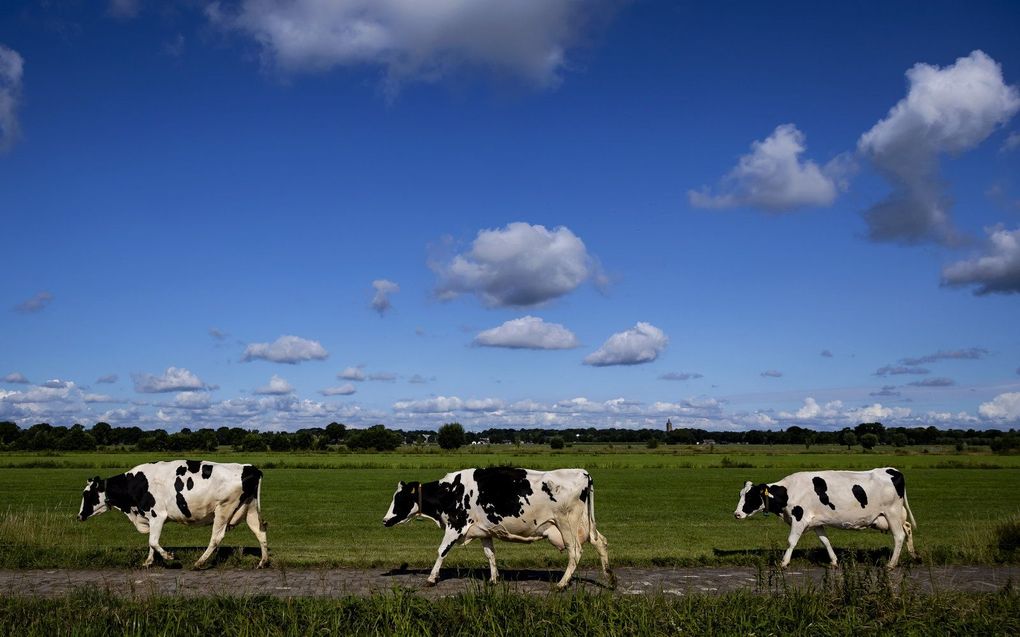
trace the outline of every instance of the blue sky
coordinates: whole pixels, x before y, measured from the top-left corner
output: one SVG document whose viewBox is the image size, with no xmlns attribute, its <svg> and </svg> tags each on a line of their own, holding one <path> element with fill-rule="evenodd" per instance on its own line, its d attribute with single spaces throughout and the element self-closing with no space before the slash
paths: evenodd
<svg viewBox="0 0 1020 637">
<path fill-rule="evenodd" d="M 104 2 L 5 2 L 0 9 L 0 200 L 6 264 L 0 282 L 0 417 L 26 425 L 107 422 L 170 429 L 221 425 L 290 430 L 332 422 L 428 429 L 455 420 L 469 426 L 660 427 L 665 422 L 709 429 L 812 427 L 828 430 L 875 419 L 890 425 L 1010 428 L 1020 424 L 1020 48 L 1016 43 L 1020 12 L 1014 3 L 875 3 L 823 9 L 804 4 L 538 1 L 491 2 L 117 0 Z"/>
</svg>

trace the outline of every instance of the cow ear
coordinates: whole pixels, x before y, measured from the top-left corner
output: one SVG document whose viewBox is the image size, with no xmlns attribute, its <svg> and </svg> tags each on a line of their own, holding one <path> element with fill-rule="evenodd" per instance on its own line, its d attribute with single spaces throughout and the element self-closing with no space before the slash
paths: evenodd
<svg viewBox="0 0 1020 637">
<path fill-rule="evenodd" d="M 403 481 L 399 481 L 398 484 L 398 488 L 403 489 L 406 485 L 407 484 Z"/>
</svg>

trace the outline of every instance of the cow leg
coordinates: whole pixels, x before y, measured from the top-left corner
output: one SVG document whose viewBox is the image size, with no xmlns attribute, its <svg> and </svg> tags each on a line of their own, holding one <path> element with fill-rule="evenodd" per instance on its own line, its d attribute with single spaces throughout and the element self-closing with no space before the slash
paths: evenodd
<svg viewBox="0 0 1020 637">
<path fill-rule="evenodd" d="M 149 549 L 148 556 L 142 566 L 148 567 L 152 565 L 154 561 L 154 553 L 158 552 L 164 560 L 171 561 L 175 558 L 172 553 L 168 552 L 159 545 L 159 541 L 163 524 L 166 520 L 165 516 L 160 515 L 149 522 L 149 530 L 148 539 Z"/>
<path fill-rule="evenodd" d="M 616 584 L 616 580 L 615 576 L 609 567 L 608 543 L 605 537 L 596 530 L 593 534 L 594 538 L 592 543 L 599 555 L 603 574 L 608 580 L 610 587 L 615 588 Z"/>
<path fill-rule="evenodd" d="M 838 564 L 837 558 L 832 546 L 825 532 L 823 527 L 815 527 L 814 531 L 825 548 L 830 558 L 830 567 L 836 567 Z"/>
<path fill-rule="evenodd" d="M 890 518 L 889 523 L 890 531 L 893 536 L 894 542 L 894 546 L 891 558 L 887 566 L 890 569 L 895 568 L 898 562 L 904 540 L 907 534 L 904 528 L 904 520 L 900 519 L 894 519 Z"/>
<path fill-rule="evenodd" d="M 426 581 L 428 586 L 436 585 L 438 579 L 440 570 L 444 559 L 447 554 L 462 537 L 458 532 L 447 529 L 443 539 L 438 550 L 438 556 L 430 574 Z"/>
<path fill-rule="evenodd" d="M 780 566 L 782 568 L 787 568 L 791 560 L 793 551 L 805 529 L 801 524 L 795 524 L 792 525 L 788 540 L 788 548 L 785 553 Z"/>
<path fill-rule="evenodd" d="M 904 521 L 903 526 L 906 536 L 906 544 L 908 552 L 912 558 L 916 558 L 917 554 L 914 547 L 912 526 L 909 521 Z"/>
<path fill-rule="evenodd" d="M 269 563 L 266 529 L 266 523 L 262 520 L 259 508 L 253 504 L 248 509 L 246 519 L 247 524 L 259 542 L 261 553 L 261 558 L 256 568 L 262 568 Z"/>
<path fill-rule="evenodd" d="M 216 510 L 213 524 L 213 528 L 210 542 L 206 550 L 193 566 L 197 569 L 203 567 L 222 541 L 227 529 L 229 522 L 229 515 L 221 505 Z"/>
<path fill-rule="evenodd" d="M 569 583 L 575 571 L 580 559 L 582 547 L 577 531 L 580 527 L 567 524 L 559 525 L 559 527 L 568 557 L 568 564 L 560 581 L 556 584 L 556 588 L 560 590 L 564 589 Z"/>
<path fill-rule="evenodd" d="M 488 559 L 490 570 L 490 583 L 496 583 L 498 578 L 498 574 L 494 552 L 493 541 L 491 537 L 482 537 L 481 541 L 484 553 Z"/>
</svg>

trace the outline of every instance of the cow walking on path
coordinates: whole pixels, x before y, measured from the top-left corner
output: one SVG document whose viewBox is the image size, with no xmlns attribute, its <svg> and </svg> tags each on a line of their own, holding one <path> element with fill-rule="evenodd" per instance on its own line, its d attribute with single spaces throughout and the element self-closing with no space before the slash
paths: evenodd
<svg viewBox="0 0 1020 637">
<path fill-rule="evenodd" d="M 444 532 L 437 559 L 427 580 L 428 585 L 436 584 L 444 558 L 455 544 L 465 544 L 476 538 L 480 539 L 490 567 L 490 581 L 495 582 L 498 576 L 492 539 L 528 543 L 546 539 L 558 549 L 568 553 L 568 565 L 557 587 L 562 589 L 569 583 L 580 559 L 583 543 L 590 542 L 599 554 L 603 572 L 612 586 L 614 579 L 609 567 L 607 541 L 596 529 L 594 510 L 594 486 L 590 475 L 582 469 L 561 469 L 547 472 L 507 467 L 467 469 L 450 473 L 439 481 L 399 483 L 383 522 L 387 528 L 419 516 L 433 520 Z"/>
<path fill-rule="evenodd" d="M 913 533 L 916 523 L 908 504 L 903 474 L 894 468 L 877 468 L 869 471 L 819 471 L 794 473 L 775 483 L 755 485 L 752 481 L 747 481 L 742 489 L 734 515 L 738 519 L 744 519 L 759 511 L 771 512 L 781 516 L 791 527 L 788 547 L 780 564 L 784 568 L 789 565 L 794 548 L 805 530 L 813 529 L 828 553 L 832 567 L 837 565 L 837 557 L 824 531 L 825 526 L 846 529 L 864 529 L 871 528 L 891 532 L 895 545 L 887 568 L 893 568 L 897 565 L 904 539 L 910 556 L 916 556 L 913 541 Z"/>
<path fill-rule="evenodd" d="M 204 566 L 221 542 L 227 530 L 245 521 L 259 541 L 261 552 L 259 569 L 268 563 L 266 524 L 261 517 L 260 500 L 262 472 L 253 465 L 186 460 L 141 464 L 127 472 L 103 479 L 97 476 L 89 480 L 84 489 L 78 519 L 82 522 L 111 508 L 124 512 L 140 533 L 148 534 L 149 552 L 143 566 L 151 566 L 157 551 L 167 562 L 175 558 L 158 543 L 164 522 L 172 521 L 187 525 L 213 525 L 212 536 L 208 547 L 195 564 L 196 569 Z"/>
</svg>

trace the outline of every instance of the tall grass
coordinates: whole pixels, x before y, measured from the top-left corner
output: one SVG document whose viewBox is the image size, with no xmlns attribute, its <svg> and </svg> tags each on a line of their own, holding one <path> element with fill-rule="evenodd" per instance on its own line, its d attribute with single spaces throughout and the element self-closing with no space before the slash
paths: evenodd
<svg viewBox="0 0 1020 637">
<path fill-rule="evenodd" d="M 0 597 L 0 634 L 37 635 L 176 635 L 180 634 L 269 635 L 346 634 L 369 635 L 596 635 L 709 634 L 801 634 L 824 635 L 890 634 L 1020 634 L 1020 596 L 1012 587 L 993 594 L 947 593 L 923 594 L 892 582 L 883 569 L 847 565 L 819 587 L 726 593 L 718 596 L 632 595 L 582 591 L 541 595 L 519 593 L 507 586 L 481 586 L 469 592 L 444 598 L 430 598 L 400 589 L 371 597 L 317 598 L 285 598 L 249 596 L 119 598 L 95 587 L 57 598 Z"/>
</svg>

